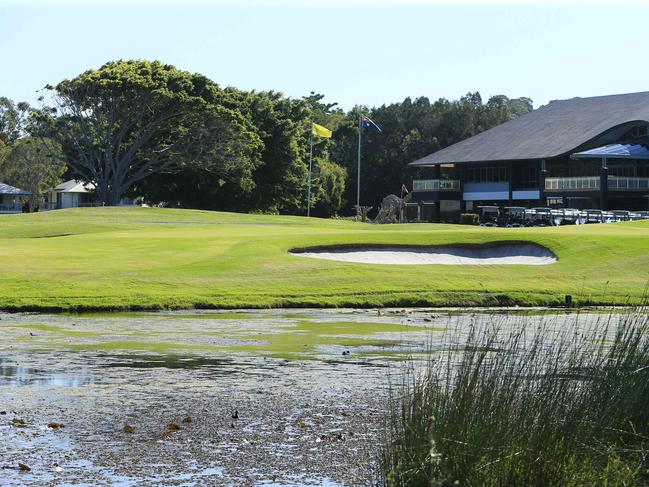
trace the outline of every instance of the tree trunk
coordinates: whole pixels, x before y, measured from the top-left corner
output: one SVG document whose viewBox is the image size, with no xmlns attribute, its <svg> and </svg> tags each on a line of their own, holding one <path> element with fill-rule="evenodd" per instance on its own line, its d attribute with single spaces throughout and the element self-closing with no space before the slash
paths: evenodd
<svg viewBox="0 0 649 487">
<path fill-rule="evenodd" d="M 106 196 L 103 200 L 104 205 L 107 206 L 116 206 L 119 204 L 120 198 L 114 191 L 110 190 L 109 191 L 106 195 Z"/>
</svg>

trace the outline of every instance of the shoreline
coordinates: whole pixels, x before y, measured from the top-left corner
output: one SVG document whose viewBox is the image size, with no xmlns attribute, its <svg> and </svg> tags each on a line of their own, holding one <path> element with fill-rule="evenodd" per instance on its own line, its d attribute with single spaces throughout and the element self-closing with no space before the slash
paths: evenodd
<svg viewBox="0 0 649 487">
<path fill-rule="evenodd" d="M 593 311 L 630 311 L 645 305 L 644 300 L 637 303 L 617 304 L 595 304 L 551 305 L 457 305 L 435 306 L 428 305 L 416 306 L 364 306 L 360 305 L 350 306 L 315 305 L 301 306 L 231 306 L 195 306 L 191 307 L 177 306 L 73 306 L 68 307 L 56 306 L 40 306 L 0 307 L 0 313 L 9 314 L 63 314 L 82 315 L 88 313 L 143 313 L 152 312 L 156 313 L 173 312 L 231 312 L 284 311 L 289 310 L 347 312 L 356 310 L 361 311 L 375 310 L 380 314 L 416 312 L 421 313 L 429 312 L 434 313 L 458 313 L 483 312 L 488 313 L 545 312 L 543 311 L 573 313 Z"/>
</svg>

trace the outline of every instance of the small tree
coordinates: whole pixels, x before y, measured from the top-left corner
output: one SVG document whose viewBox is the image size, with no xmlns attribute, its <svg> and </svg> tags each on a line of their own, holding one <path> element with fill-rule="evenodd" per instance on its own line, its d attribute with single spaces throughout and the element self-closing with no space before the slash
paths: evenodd
<svg viewBox="0 0 649 487">
<path fill-rule="evenodd" d="M 34 208 L 41 200 L 44 193 L 59 183 L 66 167 L 60 145 L 56 142 L 50 139 L 34 137 L 25 137 L 14 142 L 0 166 L 0 179 L 4 182 L 21 188 L 32 193 L 29 197 L 30 207 Z"/>
<path fill-rule="evenodd" d="M 316 177 L 313 191 L 314 199 L 315 213 L 324 216 L 330 216 L 335 214 L 342 209 L 344 203 L 345 185 L 347 174 L 345 169 L 341 166 L 333 162 L 323 159 L 316 160 Z"/>
</svg>

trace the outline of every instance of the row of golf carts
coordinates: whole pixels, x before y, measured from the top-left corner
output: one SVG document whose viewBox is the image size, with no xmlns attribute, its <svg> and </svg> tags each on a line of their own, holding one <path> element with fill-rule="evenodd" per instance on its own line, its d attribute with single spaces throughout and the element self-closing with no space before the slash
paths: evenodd
<svg viewBox="0 0 649 487">
<path fill-rule="evenodd" d="M 522 207 L 479 206 L 480 214 L 480 226 L 517 227 L 573 225 L 595 223 L 606 223 L 649 219 L 649 211 L 642 211 L 634 212 L 623 210 L 604 211 L 597 209 L 582 210 L 567 208 L 563 209 L 537 208 L 529 209 Z"/>
</svg>

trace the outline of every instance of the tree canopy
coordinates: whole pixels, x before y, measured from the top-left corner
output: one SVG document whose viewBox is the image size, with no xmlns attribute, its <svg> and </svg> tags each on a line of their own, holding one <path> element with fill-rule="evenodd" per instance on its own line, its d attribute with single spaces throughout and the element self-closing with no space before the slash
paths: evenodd
<svg viewBox="0 0 649 487">
<path fill-rule="evenodd" d="M 532 110 L 532 100 L 524 97 L 512 99 L 500 94 L 484 102 L 479 92 L 469 93 L 458 100 L 416 98 L 377 107 L 356 106 L 346 111 L 315 92 L 301 98 L 290 98 L 277 91 L 245 91 L 230 87 L 223 89 L 202 74 L 187 72 L 157 61 L 114 61 L 47 88 L 49 96 L 40 111 L 0 97 L 0 159 L 11 153 L 13 145 L 30 135 L 35 140 L 58 142 L 68 168 L 66 175 L 95 184 L 99 200 L 108 205 L 117 204 L 123 195 L 144 197 L 148 203 L 193 208 L 295 214 L 306 214 L 308 158 L 311 123 L 318 123 L 334 131 L 331 139 L 314 138 L 312 202 L 313 215 L 324 216 L 350 213 L 356 198 L 358 116 L 369 115 L 383 129 L 382 133 L 363 131 L 361 203 L 376 207 L 387 194 L 400 192 L 402 183 L 408 185 L 421 169 L 408 168 L 407 163 Z"/>
<path fill-rule="evenodd" d="M 479 92 L 468 94 L 456 101 L 442 99 L 432 102 L 426 97 L 408 98 L 401 102 L 370 109 L 366 107 L 358 106 L 349 111 L 344 122 L 340 122 L 334 131 L 332 153 L 332 160 L 341 161 L 348 173 L 345 197 L 348 206 L 355 201 L 357 153 L 358 117 L 361 113 L 369 115 L 382 129 L 382 133 L 365 130 L 363 134 L 361 173 L 361 203 L 377 208 L 382 198 L 391 193 L 399 195 L 402 184 L 409 185 L 418 170 L 407 167 L 408 163 L 532 110 L 531 100 L 527 98 L 510 99 L 505 96 L 493 96 L 484 104 Z"/>
<path fill-rule="evenodd" d="M 0 141 L 6 145 L 10 144 L 19 138 L 24 134 L 29 116 L 30 106 L 25 102 L 14 103 L 13 101 L 5 97 L 0 97 Z"/>
</svg>

